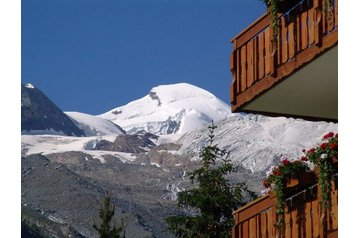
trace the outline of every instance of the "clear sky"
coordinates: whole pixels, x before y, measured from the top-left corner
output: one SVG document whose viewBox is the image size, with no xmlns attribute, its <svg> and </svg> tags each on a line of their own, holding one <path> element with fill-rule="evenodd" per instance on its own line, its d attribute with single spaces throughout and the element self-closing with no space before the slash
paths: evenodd
<svg viewBox="0 0 358 238">
<path fill-rule="evenodd" d="M 259 0 L 50 0 L 22 0 L 22 50 L 21 48 L 22 83 L 30 82 L 39 88 L 64 111 L 77 111 L 92 114 L 100 114 L 146 95 L 151 88 L 158 85 L 185 82 L 204 88 L 229 104 L 229 92 L 231 77 L 229 66 L 229 59 L 232 47 L 230 39 L 240 32 L 265 12 L 265 5 Z"/>
</svg>

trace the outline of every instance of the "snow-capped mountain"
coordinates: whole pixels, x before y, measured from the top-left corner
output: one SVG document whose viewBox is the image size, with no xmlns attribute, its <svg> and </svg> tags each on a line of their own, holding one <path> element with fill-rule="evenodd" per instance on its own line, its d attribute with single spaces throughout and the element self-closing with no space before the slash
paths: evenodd
<svg viewBox="0 0 358 238">
<path fill-rule="evenodd" d="M 76 112 L 65 112 L 65 114 L 71 118 L 80 129 L 84 132 L 86 136 L 94 136 L 113 135 L 111 134 L 116 135 L 125 134 L 125 131 L 119 126 L 108 120 L 88 114 L 84 113 Z"/>
<path fill-rule="evenodd" d="M 142 130 L 158 135 L 173 134 L 181 134 L 203 126 L 212 121 L 217 121 L 232 116 L 229 106 L 209 92 L 195 86 L 185 83 L 177 83 L 179 84 L 164 85 L 152 88 L 147 96 L 129 103 L 126 105 L 115 108 L 98 116 L 110 120 L 122 127 L 128 133 L 135 133 Z"/>
</svg>

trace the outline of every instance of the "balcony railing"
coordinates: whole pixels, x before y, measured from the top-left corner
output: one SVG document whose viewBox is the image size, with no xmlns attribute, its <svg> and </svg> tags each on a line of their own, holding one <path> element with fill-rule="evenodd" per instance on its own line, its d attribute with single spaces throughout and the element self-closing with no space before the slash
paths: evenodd
<svg viewBox="0 0 358 238">
<path fill-rule="evenodd" d="M 328 8 L 325 5 L 326 0 L 302 0 L 286 12 L 279 15 L 278 26 L 278 33 L 277 44 L 274 43 L 272 23 L 272 17 L 269 13 L 264 15 L 232 40 L 234 49 L 231 55 L 230 66 L 233 78 L 231 89 L 231 97 L 232 111 L 235 112 L 238 108 L 251 100 L 262 92 L 268 89 L 277 82 L 290 74 L 294 71 L 320 54 L 338 43 L 338 0 L 333 0 L 333 6 Z"/>
<path fill-rule="evenodd" d="M 307 187 L 292 195 L 286 198 L 286 204 L 284 222 L 284 238 L 314 237 L 316 238 L 331 237 L 338 237 L 338 175 L 332 180 L 331 205 L 332 205 L 326 216 L 324 216 L 319 204 L 320 196 L 320 190 L 317 184 Z M 232 238 L 255 238 L 259 237 L 268 238 L 272 238 L 279 237 L 279 231 L 275 224 L 276 219 L 275 200 L 273 192 L 250 203 L 234 212 L 235 224 L 232 229 Z"/>
</svg>

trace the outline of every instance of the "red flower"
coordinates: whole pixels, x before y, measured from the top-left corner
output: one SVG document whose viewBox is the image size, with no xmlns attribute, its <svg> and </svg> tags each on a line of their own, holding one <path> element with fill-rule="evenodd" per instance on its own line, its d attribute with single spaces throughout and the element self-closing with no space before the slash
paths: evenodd
<svg viewBox="0 0 358 238">
<path fill-rule="evenodd" d="M 315 152 L 315 148 L 311 148 L 308 152 L 309 153 L 314 153 Z"/>
<path fill-rule="evenodd" d="M 334 133 L 332 132 L 330 132 L 324 136 L 323 137 L 322 139 L 325 140 L 330 138 L 334 136 Z"/>
<path fill-rule="evenodd" d="M 283 173 L 279 170 L 275 170 L 274 172 L 273 170 L 273 174 L 279 176 L 283 175 L 281 174 Z"/>
<path fill-rule="evenodd" d="M 304 156 L 302 156 L 301 159 L 301 161 L 308 161 L 308 158 Z"/>
<path fill-rule="evenodd" d="M 282 164 L 285 165 L 289 164 L 291 162 L 287 159 L 283 159 L 285 160 L 282 160 Z"/>
<path fill-rule="evenodd" d="M 325 149 L 326 148 L 328 144 L 326 143 L 322 143 L 320 147 L 321 149 Z"/>
<path fill-rule="evenodd" d="M 330 149 L 333 150 L 337 150 L 338 149 L 338 145 L 336 143 L 332 143 L 331 145 L 330 143 Z"/>
</svg>

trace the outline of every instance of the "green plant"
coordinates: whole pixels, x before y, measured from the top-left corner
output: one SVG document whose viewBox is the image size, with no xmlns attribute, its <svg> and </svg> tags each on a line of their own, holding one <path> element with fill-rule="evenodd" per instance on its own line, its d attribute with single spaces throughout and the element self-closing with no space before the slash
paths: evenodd
<svg viewBox="0 0 358 238">
<path fill-rule="evenodd" d="M 288 180 L 302 171 L 309 171 L 309 166 L 304 162 L 306 161 L 298 160 L 291 162 L 286 158 L 282 158 L 282 164 L 278 166 L 274 166 L 270 168 L 270 169 L 267 173 L 268 177 L 263 180 L 263 185 L 270 190 L 273 190 L 276 196 L 276 225 L 279 231 L 282 236 L 284 229 L 284 220 L 285 198 L 285 190 Z"/>
<path fill-rule="evenodd" d="M 319 171 L 318 176 L 318 181 L 321 191 L 322 197 L 320 203 L 323 210 L 325 214 L 328 208 L 329 210 L 331 205 L 330 201 L 331 191 L 332 190 L 331 185 L 331 181 L 332 177 L 337 171 L 337 169 L 332 162 L 333 159 L 338 159 L 338 134 L 335 134 L 332 132 L 327 133 L 322 139 L 324 142 L 320 145 L 307 151 L 303 150 L 306 155 L 300 159 L 306 159 L 308 160 L 318 167 Z"/>
<path fill-rule="evenodd" d="M 232 216 L 232 212 L 239 207 L 245 204 L 244 193 L 247 192 L 248 197 L 255 198 L 255 194 L 248 190 L 246 184 L 240 183 L 234 186 L 230 184 L 225 176 L 234 171 L 234 167 L 228 158 L 228 152 L 220 149 L 214 143 L 214 129 L 217 127 L 212 124 L 209 128 L 209 144 L 200 151 L 201 167 L 189 173 L 189 177 L 192 183 L 196 183 L 196 187 L 192 189 L 180 192 L 178 195 L 178 206 L 183 209 L 187 209 L 191 211 L 191 215 L 173 216 L 167 218 L 166 221 L 169 229 L 175 236 L 183 238 L 190 238 L 194 237 L 203 238 L 222 238 L 231 237 L 230 232 L 234 221 Z M 221 162 L 217 161 L 220 158 Z"/>
<path fill-rule="evenodd" d="M 123 236 L 120 235 L 123 229 L 123 219 L 121 225 L 117 226 L 115 225 L 111 226 L 112 219 L 115 213 L 115 206 L 110 204 L 110 197 L 107 192 L 103 199 L 103 205 L 100 210 L 99 212 L 100 220 L 101 218 L 101 223 L 99 227 L 95 224 L 93 226 L 94 229 L 98 231 L 100 238 L 125 238 L 125 231 L 123 231 Z"/>
<path fill-rule="evenodd" d="M 279 0 L 260 0 L 265 3 L 268 9 L 268 10 L 272 17 L 272 21 L 273 35 L 274 44 L 276 45 L 278 40 L 278 24 L 279 20 L 278 15 L 278 4 Z"/>
</svg>

